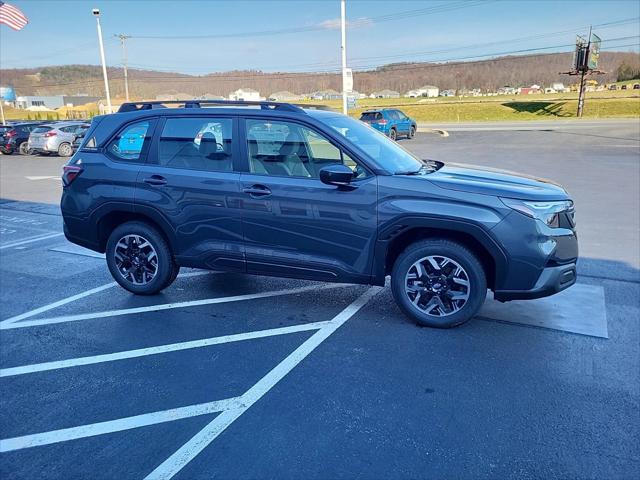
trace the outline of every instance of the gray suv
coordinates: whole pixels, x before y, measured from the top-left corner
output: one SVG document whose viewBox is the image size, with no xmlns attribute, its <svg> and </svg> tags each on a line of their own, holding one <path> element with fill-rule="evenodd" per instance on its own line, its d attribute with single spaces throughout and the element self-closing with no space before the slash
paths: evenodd
<svg viewBox="0 0 640 480">
<path fill-rule="evenodd" d="M 117 114 L 95 117 L 80 148 L 64 168 L 61 206 L 66 237 L 72 242 L 105 254 L 108 268 L 119 285 L 136 294 L 155 294 L 173 283 L 181 266 L 334 282 L 382 285 L 390 274 L 392 293 L 401 310 L 421 325 L 445 328 L 461 324 L 477 314 L 490 288 L 497 300 L 530 299 L 553 294 L 575 284 L 578 250 L 572 201 L 563 187 L 548 181 L 496 171 L 420 159 L 363 122 L 335 113 L 272 102 L 189 101 L 125 103 Z"/>
</svg>

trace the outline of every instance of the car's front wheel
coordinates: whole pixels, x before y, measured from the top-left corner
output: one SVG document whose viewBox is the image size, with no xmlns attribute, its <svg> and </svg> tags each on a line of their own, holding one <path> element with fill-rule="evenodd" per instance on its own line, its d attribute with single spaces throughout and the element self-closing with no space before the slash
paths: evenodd
<svg viewBox="0 0 640 480">
<path fill-rule="evenodd" d="M 26 155 L 29 153 L 28 144 L 27 142 L 21 142 L 19 146 L 19 153 L 22 155 Z"/>
<path fill-rule="evenodd" d="M 415 126 L 411 126 L 410 129 L 408 136 L 409 139 L 412 139 L 415 135 L 416 131 L 416 127 Z"/>
<path fill-rule="evenodd" d="M 476 314 L 484 302 L 487 291 L 486 277 L 481 263 L 471 251 L 459 243 L 447 240 L 432 239 L 418 242 L 407 247 L 396 259 L 392 272 L 392 293 L 398 305 L 404 313 L 421 325 L 440 328 L 450 328 L 466 322 Z"/>
<path fill-rule="evenodd" d="M 106 251 L 106 258 L 109 269 L 114 279 L 124 288 L 135 294 L 144 295 L 151 295 L 157 293 L 170 285 L 176 277 L 179 269 L 176 265 L 169 247 L 163 236 L 154 228 L 146 223 L 134 221 L 118 226 L 111 234 L 107 242 Z"/>
</svg>

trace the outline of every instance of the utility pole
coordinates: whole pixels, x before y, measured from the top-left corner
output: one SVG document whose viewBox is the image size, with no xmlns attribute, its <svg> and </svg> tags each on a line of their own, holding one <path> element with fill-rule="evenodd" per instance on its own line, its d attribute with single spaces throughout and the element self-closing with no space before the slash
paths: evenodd
<svg viewBox="0 0 640 480">
<path fill-rule="evenodd" d="M 108 111 L 108 113 L 112 113 L 112 107 L 109 88 L 105 57 L 104 50 L 103 40 L 101 27 L 99 19 L 100 15 L 100 9 L 94 8 L 92 12 L 96 19 L 97 25 L 97 29 L 101 59 L 105 89 Z"/>
<path fill-rule="evenodd" d="M 588 69 L 588 65 L 583 65 L 581 69 L 581 75 L 579 95 L 577 113 L 577 117 L 581 118 L 583 114 L 584 101 L 585 91 L 585 77 Z M 586 49 L 586 57 L 588 63 L 588 58 L 591 45 L 591 41 L 592 27 L 590 27 Z"/>
<path fill-rule="evenodd" d="M 126 44 L 126 40 L 132 37 L 123 34 L 113 35 L 119 38 L 121 43 L 122 49 L 122 60 L 124 75 L 125 97 L 127 102 L 131 101 L 129 95 L 128 78 L 127 61 Z"/>
<path fill-rule="evenodd" d="M 346 44 L 346 4 L 345 0 L 341 0 L 341 45 L 342 67 L 342 108 L 343 114 L 347 115 L 347 89 L 346 87 L 347 81 Z"/>
<path fill-rule="evenodd" d="M 572 71 L 560 73 L 575 76 L 580 75 L 578 106 L 576 116 L 581 119 L 583 112 L 585 100 L 586 82 L 586 76 L 592 74 L 603 74 L 604 72 L 597 69 L 599 57 L 601 39 L 596 35 L 592 34 L 592 27 L 590 27 L 587 41 L 579 35 L 577 38 Z"/>
</svg>

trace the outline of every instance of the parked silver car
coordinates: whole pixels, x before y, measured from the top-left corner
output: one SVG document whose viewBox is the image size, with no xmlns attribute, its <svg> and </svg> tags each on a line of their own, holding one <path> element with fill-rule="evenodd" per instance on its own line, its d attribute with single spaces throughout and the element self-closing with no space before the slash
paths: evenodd
<svg viewBox="0 0 640 480">
<path fill-rule="evenodd" d="M 28 144 L 28 152 L 36 154 L 43 154 L 56 153 L 61 156 L 66 157 L 71 156 L 73 152 L 72 144 L 76 136 L 76 133 L 86 122 L 60 122 L 56 123 L 46 124 L 39 126 L 32 131 L 29 137 Z"/>
</svg>

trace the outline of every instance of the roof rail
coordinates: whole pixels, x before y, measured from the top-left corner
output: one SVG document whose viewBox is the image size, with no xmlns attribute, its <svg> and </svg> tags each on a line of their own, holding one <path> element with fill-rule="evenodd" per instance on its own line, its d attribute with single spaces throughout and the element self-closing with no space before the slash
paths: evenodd
<svg viewBox="0 0 640 480">
<path fill-rule="evenodd" d="M 294 112 L 303 112 L 301 107 L 293 104 L 280 102 L 260 101 L 221 100 L 194 99 L 188 100 L 151 101 L 131 102 L 127 102 L 122 104 L 119 109 L 118 113 L 161 108 L 166 108 L 166 105 L 171 105 L 182 106 L 182 108 L 200 108 L 205 105 L 236 106 L 260 106 L 261 109 L 270 109 Z"/>
</svg>

